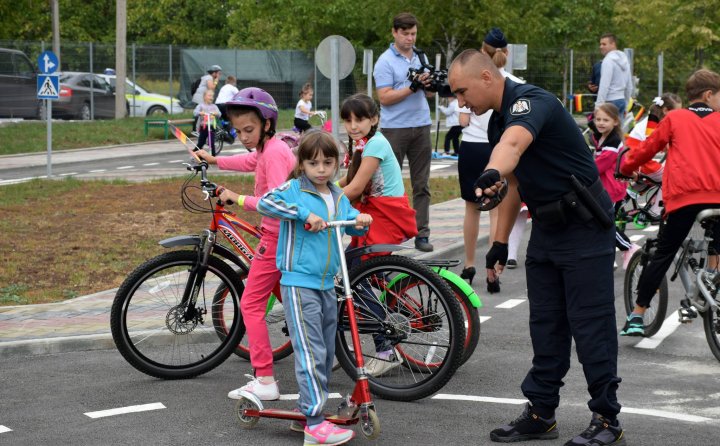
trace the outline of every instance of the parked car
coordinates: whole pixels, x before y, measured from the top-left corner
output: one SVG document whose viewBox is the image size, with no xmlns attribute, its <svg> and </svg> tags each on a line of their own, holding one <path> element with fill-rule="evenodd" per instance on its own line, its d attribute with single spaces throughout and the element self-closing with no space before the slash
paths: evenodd
<svg viewBox="0 0 720 446">
<path fill-rule="evenodd" d="M 101 76 L 84 72 L 62 72 L 59 78 L 60 86 L 59 99 L 53 101 L 52 108 L 53 117 L 87 120 L 101 118 L 113 119 L 115 115 L 115 96 L 113 87 Z M 94 107 L 94 114 L 91 112 Z"/>
<path fill-rule="evenodd" d="M 171 113 L 179 113 L 183 111 L 179 100 L 165 95 L 151 93 L 144 88 L 128 79 L 126 79 L 126 98 L 129 104 L 130 116 L 148 116 L 165 115 Z M 100 76 L 110 83 L 114 90 L 116 87 L 116 75 L 106 74 L 100 74 Z"/>
<path fill-rule="evenodd" d="M 22 51 L 12 49 L 0 48 L 0 117 L 11 118 L 27 118 L 42 119 L 46 115 L 42 100 L 37 99 L 37 72 L 30 60 Z"/>
</svg>

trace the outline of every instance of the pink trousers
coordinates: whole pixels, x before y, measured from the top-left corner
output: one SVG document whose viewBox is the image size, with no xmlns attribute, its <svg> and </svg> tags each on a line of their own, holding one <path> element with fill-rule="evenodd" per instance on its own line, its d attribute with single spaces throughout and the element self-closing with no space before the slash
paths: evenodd
<svg viewBox="0 0 720 446">
<path fill-rule="evenodd" d="M 251 364 L 255 371 L 255 376 L 273 376 L 273 361 L 271 344 L 265 318 L 266 308 L 269 296 L 282 275 L 276 265 L 276 253 L 278 241 L 278 234 L 270 231 L 263 231 L 263 235 L 256 249 L 255 257 L 253 258 L 245 288 L 241 301 L 241 310 L 246 330 L 246 334 L 250 351 Z"/>
</svg>

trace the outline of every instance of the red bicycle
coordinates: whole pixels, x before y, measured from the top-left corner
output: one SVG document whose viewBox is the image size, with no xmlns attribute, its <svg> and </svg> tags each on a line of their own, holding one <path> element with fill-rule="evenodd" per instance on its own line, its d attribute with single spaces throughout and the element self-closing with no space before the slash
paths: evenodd
<svg viewBox="0 0 720 446">
<path fill-rule="evenodd" d="M 159 242 L 165 248 L 184 248 L 167 252 L 145 262 L 129 275 L 118 290 L 111 311 L 111 329 L 116 346 L 125 359 L 137 369 L 151 376 L 167 379 L 190 378 L 212 370 L 234 353 L 243 354 L 245 348 L 240 342 L 246 330 L 238 307 L 254 252 L 243 233 L 260 239 L 260 230 L 225 208 L 220 200 L 208 200 L 216 196 L 216 185 L 207 179 L 207 163 L 201 162 L 187 166 L 195 173 L 182 186 L 182 205 L 190 211 L 212 214 L 211 225 L 200 234 L 173 237 Z M 390 341 L 403 365 L 381 375 L 368 377 L 371 391 L 382 398 L 407 401 L 426 397 L 438 391 L 452 376 L 461 363 L 466 332 L 460 305 L 448 285 L 426 265 L 409 258 L 391 255 L 371 259 L 350 270 L 350 284 L 356 303 L 354 311 L 358 321 L 358 332 L 366 359 L 375 359 L 373 342 L 380 336 Z M 338 280 L 336 286 L 339 316 L 336 355 L 341 366 L 355 380 L 358 374 L 342 285 Z M 288 355 L 291 351 L 284 322 L 279 291 L 276 286 L 268 313 L 277 315 L 278 323 L 268 325 L 276 354 Z M 200 187 L 193 185 L 193 179 L 200 173 Z"/>
</svg>

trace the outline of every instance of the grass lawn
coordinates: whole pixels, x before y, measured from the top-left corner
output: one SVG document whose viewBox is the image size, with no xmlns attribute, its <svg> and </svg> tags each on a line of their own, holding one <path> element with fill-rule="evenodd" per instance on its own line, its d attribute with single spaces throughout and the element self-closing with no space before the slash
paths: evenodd
<svg viewBox="0 0 720 446">
<path fill-rule="evenodd" d="M 0 306 L 54 302 L 118 287 L 127 275 L 144 261 L 165 251 L 157 241 L 177 235 L 198 233 L 208 226 L 210 217 L 207 213 L 194 214 L 183 209 L 180 199 L 182 179 L 169 179 L 140 183 L 121 181 L 86 181 L 67 178 L 60 180 L 39 180 L 0 187 L 0 250 L 3 254 L 3 265 L 0 269 Z M 460 197 L 457 177 L 431 178 L 432 204 Z M 245 194 L 252 194 L 253 176 L 223 176 L 223 185 L 234 191 Z M 260 222 L 257 214 L 244 212 L 241 216 L 254 224 Z M 411 189 L 406 179 L 406 191 Z"/>
</svg>

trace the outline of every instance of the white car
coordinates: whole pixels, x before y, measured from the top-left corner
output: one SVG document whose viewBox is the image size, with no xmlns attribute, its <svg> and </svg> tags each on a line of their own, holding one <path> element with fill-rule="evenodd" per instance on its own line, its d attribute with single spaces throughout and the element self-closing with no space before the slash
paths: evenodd
<svg viewBox="0 0 720 446">
<path fill-rule="evenodd" d="M 153 116 L 179 113 L 183 111 L 179 100 L 171 97 L 159 94 L 151 93 L 137 84 L 135 84 L 130 80 L 126 78 L 126 96 L 129 106 L 129 116 L 135 117 L 140 116 Z M 116 75 L 98 74 L 106 80 L 115 88 L 116 82 Z"/>
</svg>

